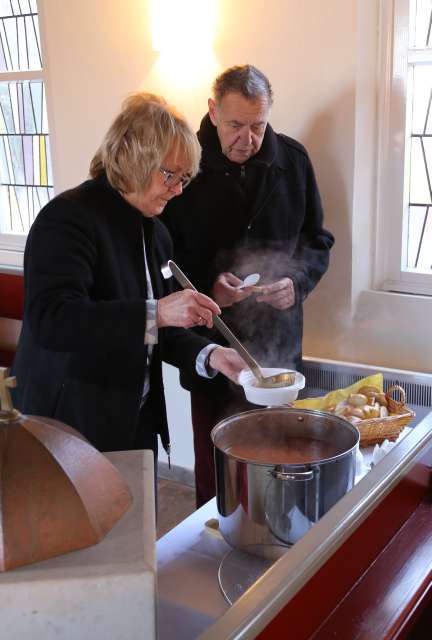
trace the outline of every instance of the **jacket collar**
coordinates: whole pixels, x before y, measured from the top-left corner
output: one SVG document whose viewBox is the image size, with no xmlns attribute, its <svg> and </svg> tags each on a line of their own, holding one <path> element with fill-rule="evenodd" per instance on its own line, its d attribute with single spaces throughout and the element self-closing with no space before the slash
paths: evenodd
<svg viewBox="0 0 432 640">
<path fill-rule="evenodd" d="M 148 232 L 151 232 L 154 226 L 154 217 L 149 218 L 145 217 L 139 210 L 128 202 L 121 194 L 118 190 L 113 187 L 109 181 L 105 171 L 102 171 L 99 175 L 93 178 L 93 182 L 100 188 L 110 193 L 112 197 L 116 199 L 119 208 L 123 213 L 127 213 L 143 226 L 143 229 Z"/>
<path fill-rule="evenodd" d="M 216 128 L 211 121 L 209 114 L 207 113 L 202 120 L 198 134 L 198 138 L 202 147 L 202 168 L 207 169 L 226 170 L 240 165 L 231 161 L 223 154 Z M 277 136 L 268 122 L 260 150 L 245 163 L 246 166 L 259 166 L 267 168 L 275 164 L 283 168 L 287 165 L 278 150 L 278 143 Z"/>
</svg>

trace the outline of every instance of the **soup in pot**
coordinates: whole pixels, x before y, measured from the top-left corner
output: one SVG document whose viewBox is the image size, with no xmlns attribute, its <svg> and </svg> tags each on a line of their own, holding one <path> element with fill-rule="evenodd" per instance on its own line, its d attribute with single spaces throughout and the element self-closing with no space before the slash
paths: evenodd
<svg viewBox="0 0 432 640">
<path fill-rule="evenodd" d="M 292 437 L 281 443 L 276 444 L 262 442 L 258 443 L 251 442 L 237 443 L 226 449 L 227 454 L 253 462 L 263 464 L 305 464 L 324 459 L 331 458 L 343 452 L 345 450 L 332 443 L 316 439 L 301 437 Z"/>
</svg>

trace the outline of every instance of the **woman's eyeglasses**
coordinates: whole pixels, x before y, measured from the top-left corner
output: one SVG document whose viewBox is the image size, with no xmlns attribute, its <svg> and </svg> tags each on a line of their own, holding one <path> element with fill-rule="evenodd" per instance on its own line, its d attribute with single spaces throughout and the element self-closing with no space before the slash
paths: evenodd
<svg viewBox="0 0 432 640">
<path fill-rule="evenodd" d="M 175 172 L 173 172 L 162 167 L 158 168 L 164 179 L 164 184 L 168 187 L 174 187 L 181 183 L 183 189 L 191 182 L 191 177 L 189 174 L 185 174 L 179 175 Z"/>
</svg>

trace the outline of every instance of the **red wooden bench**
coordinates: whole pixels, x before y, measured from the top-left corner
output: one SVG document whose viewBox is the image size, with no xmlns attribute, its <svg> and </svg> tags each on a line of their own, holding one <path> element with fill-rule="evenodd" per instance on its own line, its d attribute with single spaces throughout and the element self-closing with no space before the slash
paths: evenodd
<svg viewBox="0 0 432 640">
<path fill-rule="evenodd" d="M 0 273 L 0 366 L 4 366 L 9 367 L 12 363 L 15 352 L 23 315 L 24 303 L 24 290 L 23 275 L 15 274 Z"/>
</svg>

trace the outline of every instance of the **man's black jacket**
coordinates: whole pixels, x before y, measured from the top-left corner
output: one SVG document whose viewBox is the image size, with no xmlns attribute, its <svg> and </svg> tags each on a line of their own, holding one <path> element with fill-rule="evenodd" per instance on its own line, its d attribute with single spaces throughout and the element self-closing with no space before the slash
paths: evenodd
<svg viewBox="0 0 432 640">
<path fill-rule="evenodd" d="M 183 194 L 169 203 L 161 218 L 168 227 L 173 239 L 175 260 L 199 290 L 209 295 L 216 276 L 221 272 L 230 271 L 240 277 L 256 272 L 261 274 L 261 284 L 270 283 L 285 277 L 292 278 L 295 287 L 296 303 L 291 309 L 281 311 L 251 298 L 223 310 L 223 318 L 256 357 L 260 364 L 270 366 L 300 366 L 303 325 L 302 303 L 327 270 L 330 250 L 334 241 L 333 236 L 323 228 L 323 210 L 312 166 L 304 146 L 284 135 L 278 134 L 268 125 L 260 151 L 243 165 L 232 162 L 222 154 L 217 132 L 208 115 L 202 121 L 198 135 L 203 151 L 200 173 Z M 187 389 L 193 387 L 193 381 L 183 375 L 182 382 Z M 198 381 L 201 388 L 209 387 L 207 381 Z"/>
</svg>

